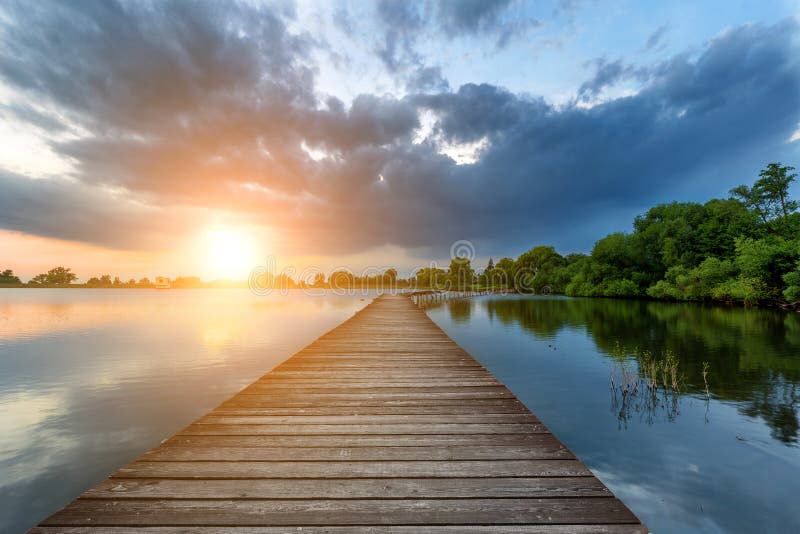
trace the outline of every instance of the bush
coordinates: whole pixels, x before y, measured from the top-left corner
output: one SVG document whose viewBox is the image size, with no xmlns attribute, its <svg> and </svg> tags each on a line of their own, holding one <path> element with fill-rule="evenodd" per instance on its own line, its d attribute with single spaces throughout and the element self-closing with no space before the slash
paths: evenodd
<svg viewBox="0 0 800 534">
<path fill-rule="evenodd" d="M 768 297 L 763 284 L 760 280 L 753 278 L 741 277 L 724 282 L 713 289 L 712 293 L 712 297 L 719 300 L 732 301 L 741 301 L 748 305 L 752 305 L 756 304 L 761 300 Z"/>
<path fill-rule="evenodd" d="M 673 284 L 664 280 L 660 280 L 655 284 L 648 288 L 646 292 L 650 297 L 667 300 L 679 300 L 682 298 L 682 294 L 678 288 Z"/>
<path fill-rule="evenodd" d="M 787 273 L 783 278 L 787 286 L 783 293 L 785 299 L 790 302 L 800 302 L 800 264 L 798 264 L 797 270 Z"/>
<path fill-rule="evenodd" d="M 640 295 L 640 290 L 636 283 L 628 279 L 623 279 L 619 280 L 608 281 L 602 292 L 603 296 L 616 297 L 631 297 Z"/>
</svg>

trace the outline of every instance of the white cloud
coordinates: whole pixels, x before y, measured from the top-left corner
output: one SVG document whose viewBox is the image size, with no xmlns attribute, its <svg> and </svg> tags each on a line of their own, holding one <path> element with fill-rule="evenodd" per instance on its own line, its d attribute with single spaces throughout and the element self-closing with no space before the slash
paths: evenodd
<svg viewBox="0 0 800 534">
<path fill-rule="evenodd" d="M 412 142 L 415 144 L 420 144 L 428 140 L 433 141 L 439 154 L 445 155 L 451 159 L 458 165 L 464 165 L 473 164 L 479 161 L 481 155 L 490 145 L 489 139 L 485 136 L 475 141 L 467 143 L 461 143 L 447 142 L 442 139 L 440 135 L 436 133 L 436 126 L 438 119 L 437 114 L 430 110 L 423 110 L 418 115 L 420 126 L 414 132 Z"/>
<path fill-rule="evenodd" d="M 438 119 L 437 115 L 432 111 L 426 109 L 418 113 L 418 119 L 420 123 L 420 127 L 415 130 L 412 139 L 413 144 L 420 144 L 433 135 L 435 126 Z"/>
<path fill-rule="evenodd" d="M 43 137 L 38 134 L 35 129 L 24 123 L 7 118 L 0 122 L 0 168 L 8 170 L 32 178 L 44 178 L 68 174 L 73 170 L 72 162 L 54 152 Z"/>
<path fill-rule="evenodd" d="M 438 152 L 447 156 L 451 159 L 458 165 L 470 165 L 478 162 L 482 154 L 490 145 L 489 138 L 485 136 L 476 141 L 468 143 L 440 143 L 438 147 Z"/>
<path fill-rule="evenodd" d="M 800 140 L 800 126 L 799 124 L 797 129 L 787 141 L 787 143 L 792 143 Z"/>
<path fill-rule="evenodd" d="M 301 148 L 309 157 L 315 161 L 320 161 L 331 157 L 331 154 L 324 150 L 316 148 L 311 147 L 307 145 L 305 141 L 301 141 Z"/>
</svg>

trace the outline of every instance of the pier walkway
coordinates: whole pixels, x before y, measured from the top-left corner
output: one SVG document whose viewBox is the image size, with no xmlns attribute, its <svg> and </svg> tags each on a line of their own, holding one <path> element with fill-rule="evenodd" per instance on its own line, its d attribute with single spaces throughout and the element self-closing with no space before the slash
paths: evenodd
<svg viewBox="0 0 800 534">
<path fill-rule="evenodd" d="M 431 321 L 407 296 L 384 295 L 197 421 L 118 471 L 34 528 L 32 533 L 167 532 L 305 533 L 376 532 L 409 533 L 468 532 L 647 533 L 638 520 L 514 395 Z"/>
</svg>

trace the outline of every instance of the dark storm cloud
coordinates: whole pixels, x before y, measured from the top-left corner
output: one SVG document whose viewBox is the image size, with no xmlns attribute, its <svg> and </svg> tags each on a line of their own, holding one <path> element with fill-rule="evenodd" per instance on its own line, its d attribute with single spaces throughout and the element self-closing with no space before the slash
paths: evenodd
<svg viewBox="0 0 800 534">
<path fill-rule="evenodd" d="M 308 39 L 288 34 L 280 11 L 256 8 L 228 2 L 121 2 L 98 0 L 76 4 L 57 2 L 18 3 L 9 8 L 11 22 L 1 36 L 0 73 L 7 81 L 30 95 L 37 95 L 58 103 L 85 120 L 96 120 L 99 126 L 117 126 L 126 129 L 155 125 L 160 117 L 176 118 L 181 112 L 189 113 L 209 104 L 209 97 L 224 100 L 253 96 L 255 90 L 262 89 L 278 93 L 282 90 L 293 99 L 309 99 L 307 80 L 311 74 L 302 64 L 303 55 L 309 48 Z"/>
<path fill-rule="evenodd" d="M 450 90 L 450 84 L 443 75 L 440 67 L 427 67 L 421 66 L 416 69 L 410 74 L 406 85 L 409 91 L 414 93 L 421 92 L 446 92 Z"/>
<path fill-rule="evenodd" d="M 385 31 L 383 41 L 375 52 L 390 72 L 395 72 L 408 65 L 421 65 L 422 57 L 416 52 L 414 46 L 419 33 L 425 25 L 425 15 L 421 13 L 418 4 L 411 2 L 399 2 L 392 0 L 379 0 L 376 6 L 378 19 L 382 24 Z"/>
<path fill-rule="evenodd" d="M 444 36 L 451 40 L 460 37 L 487 37 L 493 39 L 497 48 L 504 48 L 513 38 L 521 36 L 531 29 L 542 25 L 539 21 L 529 18 L 508 16 L 510 9 L 515 4 L 514 0 L 447 0 L 410 2 L 391 0 L 380 0 L 376 6 L 377 17 L 382 26 L 384 34 L 375 52 L 389 71 L 394 73 L 406 71 L 410 91 L 418 88 L 420 81 L 427 82 L 429 87 L 433 87 L 428 79 L 438 67 L 427 66 L 424 59 L 416 49 L 417 40 L 426 32 Z M 337 12 L 337 19 L 346 27 L 347 14 L 341 7 Z M 447 83 L 439 71 L 439 78 L 434 80 L 435 86 L 444 87 Z"/>
<path fill-rule="evenodd" d="M 520 35 L 531 28 L 539 26 L 540 22 L 534 19 L 509 18 L 504 16 L 509 9 L 514 4 L 514 0 L 439 0 L 438 5 L 438 13 L 439 25 L 446 35 L 452 38 L 463 35 L 486 35 L 494 37 L 499 48 L 506 46 L 513 37 Z"/>
<path fill-rule="evenodd" d="M 739 162 L 737 156 L 754 147 L 781 147 L 800 119 L 800 71 L 793 39 L 798 29 L 792 20 L 771 27 L 747 26 L 728 32 L 711 42 L 707 50 L 695 61 L 681 56 L 657 67 L 649 85 L 636 95 L 608 102 L 586 110 L 575 107 L 557 110 L 539 100 L 520 97 L 488 85 L 463 87 L 455 94 L 426 97 L 419 103 L 440 113 L 443 136 L 466 141 L 487 137 L 492 145 L 479 162 L 458 172 L 465 204 L 472 198 L 472 206 L 452 218 L 470 226 L 470 236 L 491 238 L 498 234 L 495 219 L 513 227 L 513 235 L 528 236 L 528 241 L 552 241 L 555 233 L 563 243 L 591 243 L 570 229 L 577 221 L 594 220 L 600 228 L 615 214 L 656 201 L 671 200 L 677 191 L 704 171 L 705 166 Z M 601 235 L 599 227 L 592 234 Z"/>
<path fill-rule="evenodd" d="M 37 3 L 5 6 L 10 23 L 0 31 L 0 74 L 8 86 L 58 112 L 60 120 L 91 135 L 51 141 L 53 150 L 76 163 L 70 179 L 32 180 L 7 173 L 0 177 L 0 227 L 124 248 L 153 246 L 160 234 L 169 242 L 174 229 L 209 210 L 234 210 L 242 221 L 271 226 L 301 253 L 346 253 L 388 243 L 410 248 L 444 247 L 457 238 L 492 244 L 480 253 L 516 252 L 539 241 L 584 250 L 598 236 L 627 222 L 632 211 L 656 201 L 669 200 L 707 167 L 734 163 L 752 147 L 766 150 L 784 143 L 800 120 L 800 85 L 795 22 L 789 21 L 771 27 L 745 26 L 718 36 L 695 60 L 684 55 L 648 68 L 649 79 L 640 93 L 585 109 L 573 104 L 557 108 L 538 98 L 516 94 L 492 85 L 465 85 L 449 93 L 436 71 L 419 71 L 418 93 L 402 99 L 363 94 L 348 104 L 316 92 L 311 38 L 287 30 L 288 10 L 229 3 L 102 3 Z M 484 140 L 486 146 L 477 163 L 461 166 L 438 152 L 439 143 L 471 143 Z M 414 134 L 422 109 L 438 117 L 433 137 L 414 145 Z M 620 79 L 626 68 L 596 76 L 584 88 L 587 95 Z M 44 120 L 19 108 L 13 116 L 41 126 Z M 413 15 L 395 13 L 397 24 L 417 25 Z"/>
<path fill-rule="evenodd" d="M 119 248 L 147 248 L 165 244 L 163 233 L 166 227 L 175 237 L 188 230 L 187 210 L 173 210 L 167 213 L 161 212 L 155 207 L 127 201 L 115 201 L 113 193 L 72 181 L 31 179 L 0 169 L 0 228 L 18 230 L 41 236 L 85 242 Z"/>
</svg>

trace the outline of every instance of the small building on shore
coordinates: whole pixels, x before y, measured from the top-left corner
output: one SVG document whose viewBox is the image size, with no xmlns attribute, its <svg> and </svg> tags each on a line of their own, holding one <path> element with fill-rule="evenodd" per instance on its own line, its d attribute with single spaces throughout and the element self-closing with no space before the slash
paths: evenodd
<svg viewBox="0 0 800 534">
<path fill-rule="evenodd" d="M 157 289 L 170 289 L 171 287 L 170 279 L 167 277 L 162 277 L 160 276 L 155 278 L 154 287 Z"/>
</svg>

